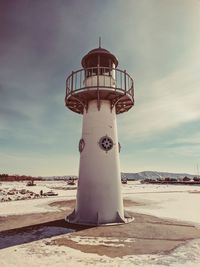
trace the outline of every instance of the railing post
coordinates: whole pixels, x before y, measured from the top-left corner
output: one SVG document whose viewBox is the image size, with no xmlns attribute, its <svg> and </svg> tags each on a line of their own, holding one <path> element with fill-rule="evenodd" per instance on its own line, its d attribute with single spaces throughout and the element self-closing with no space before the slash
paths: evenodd
<svg viewBox="0 0 200 267">
<path fill-rule="evenodd" d="M 104 71 L 102 68 L 102 72 L 104 79 L 103 86 L 105 87 L 106 86 L 106 82 L 105 77 L 106 79 L 105 75 L 106 77 L 106 69 L 104 67 Z"/>
<path fill-rule="evenodd" d="M 111 72 L 112 75 L 111 75 L 113 78 L 115 82 L 115 90 L 116 92 L 116 88 L 118 87 L 118 73 L 117 69 L 114 70 L 113 68 Z M 115 74 L 115 75 L 114 76 L 114 74 Z"/>
<path fill-rule="evenodd" d="M 68 79 L 66 79 L 66 95 L 68 95 Z"/>
<path fill-rule="evenodd" d="M 74 72 L 72 70 L 71 78 L 72 76 L 71 85 L 71 91 L 73 91 L 73 80 Z"/>
<path fill-rule="evenodd" d="M 100 109 L 100 102 L 99 87 L 99 63 L 97 66 L 97 107 L 99 111 Z"/>
<path fill-rule="evenodd" d="M 80 71 L 79 80 L 79 90 L 82 86 L 82 70 Z"/>
<path fill-rule="evenodd" d="M 99 87 L 99 74 L 100 70 L 99 69 L 99 65 L 97 65 L 97 87 Z"/>
<path fill-rule="evenodd" d="M 134 102 L 134 81 L 132 79 L 132 96 Z"/>
<path fill-rule="evenodd" d="M 124 83 L 125 95 L 126 93 L 126 89 L 127 85 L 126 84 L 126 70 L 124 70 Z"/>
<path fill-rule="evenodd" d="M 75 92 L 76 88 L 76 82 L 77 72 L 74 72 L 74 76 L 73 74 L 74 78 L 73 81 L 74 87 L 73 89 Z"/>
</svg>

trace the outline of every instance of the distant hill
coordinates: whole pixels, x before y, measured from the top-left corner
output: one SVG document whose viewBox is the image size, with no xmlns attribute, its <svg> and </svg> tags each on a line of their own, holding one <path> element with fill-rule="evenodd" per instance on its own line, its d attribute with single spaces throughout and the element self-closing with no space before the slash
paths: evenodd
<svg viewBox="0 0 200 267">
<path fill-rule="evenodd" d="M 192 178 L 195 176 L 190 174 L 184 173 L 174 173 L 166 172 L 148 171 L 142 171 L 144 172 L 132 173 L 122 173 L 122 177 L 124 177 L 128 179 L 129 180 L 133 180 L 150 179 L 165 178 L 167 177 L 179 179 L 180 178 L 184 178 L 186 175 L 188 178 Z"/>
<path fill-rule="evenodd" d="M 129 180 L 135 180 L 148 179 L 165 178 L 167 177 L 179 179 L 177 178 L 184 178 L 186 175 L 188 178 L 192 178 L 195 176 L 190 174 L 184 173 L 174 173 L 166 172 L 148 171 L 142 171 L 144 172 L 132 173 L 126 173 L 122 172 L 121 175 L 121 176 L 128 179 Z M 69 179 L 70 176 L 52 176 L 50 177 L 42 177 L 42 179 L 47 180 L 65 180 Z M 76 179 L 79 177 L 71 175 L 75 178 Z"/>
<path fill-rule="evenodd" d="M 167 178 L 167 177 L 179 179 L 179 178 L 183 178 L 186 176 L 189 178 L 193 178 L 195 175 L 184 173 L 174 173 L 166 172 L 148 171 L 142 171 L 144 172 L 132 173 L 126 173 L 122 172 L 121 175 L 122 178 L 125 178 L 129 180 L 133 180 L 152 179 L 163 178 Z M 39 177 L 23 176 L 25 175 L 19 176 L 21 175 L 16 175 L 0 174 L 0 181 L 14 181 L 33 180 L 67 180 L 71 177 L 75 179 L 75 180 L 79 178 L 78 177 L 74 175 L 57 176 Z"/>
<path fill-rule="evenodd" d="M 142 171 L 144 172 L 132 173 L 126 173 L 122 172 L 121 175 L 121 177 L 123 177 L 129 180 L 133 180 L 150 179 L 165 178 L 167 177 L 179 179 L 179 178 L 183 178 L 186 176 L 189 178 L 193 178 L 194 176 L 194 175 L 186 173 L 174 173 L 166 172 L 148 171 Z M 70 178 L 68 177 L 73 177 L 76 179 L 79 177 L 72 175 L 70 176 L 56 176 L 42 177 L 43 180 L 67 180 Z"/>
</svg>

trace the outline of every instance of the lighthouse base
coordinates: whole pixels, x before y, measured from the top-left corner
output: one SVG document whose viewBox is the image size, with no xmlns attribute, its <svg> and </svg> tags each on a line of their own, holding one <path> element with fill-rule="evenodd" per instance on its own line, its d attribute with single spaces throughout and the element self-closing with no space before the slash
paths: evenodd
<svg viewBox="0 0 200 267">
<path fill-rule="evenodd" d="M 97 211 L 96 222 L 82 221 L 80 218 L 79 214 L 75 212 L 75 209 L 70 215 L 66 216 L 65 221 L 72 224 L 83 225 L 93 226 L 108 225 L 117 225 L 121 224 L 128 223 L 132 222 L 134 219 L 135 218 L 131 216 L 127 213 L 129 212 L 124 211 L 124 218 L 121 217 L 117 211 L 116 216 L 116 217 L 114 221 L 112 222 L 104 222 L 100 220 L 100 217 L 98 212 Z"/>
</svg>

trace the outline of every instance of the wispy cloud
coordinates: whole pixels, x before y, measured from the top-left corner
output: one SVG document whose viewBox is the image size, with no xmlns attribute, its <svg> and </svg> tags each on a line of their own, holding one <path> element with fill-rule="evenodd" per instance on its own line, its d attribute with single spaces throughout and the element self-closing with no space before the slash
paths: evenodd
<svg viewBox="0 0 200 267">
<path fill-rule="evenodd" d="M 137 87 L 136 90 L 136 106 L 125 118 L 121 119 L 123 127 L 122 133 L 126 134 L 127 138 L 145 138 L 179 126 L 188 122 L 200 120 L 200 108 L 199 104 L 200 94 L 200 82 L 199 75 L 200 65 L 197 61 L 196 57 L 200 55 L 199 51 L 197 49 L 195 56 L 190 61 L 186 61 L 184 65 L 177 70 L 169 74 L 165 77 L 150 84 L 143 84 L 144 88 L 140 88 L 140 93 L 137 94 Z M 139 98 L 137 102 L 137 95 L 139 95 Z"/>
</svg>

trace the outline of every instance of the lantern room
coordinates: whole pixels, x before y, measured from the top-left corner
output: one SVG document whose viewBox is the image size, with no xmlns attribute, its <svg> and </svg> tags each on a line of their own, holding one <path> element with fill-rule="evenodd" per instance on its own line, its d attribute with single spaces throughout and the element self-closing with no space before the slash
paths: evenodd
<svg viewBox="0 0 200 267">
<path fill-rule="evenodd" d="M 133 80 L 129 74 L 124 70 L 117 69 L 118 64 L 118 60 L 114 55 L 104 48 L 99 47 L 90 51 L 82 58 L 81 63 L 83 68 L 73 72 L 66 80 L 66 92 L 65 103 L 68 108 L 73 111 L 77 113 L 83 114 L 85 109 L 87 112 L 88 105 L 91 100 L 97 100 L 98 110 L 101 106 L 101 100 L 109 100 L 111 109 L 115 108 L 117 114 L 127 111 L 134 105 L 134 89 Z"/>
<path fill-rule="evenodd" d="M 112 75 L 111 70 L 114 70 L 118 65 L 118 61 L 116 57 L 107 50 L 100 47 L 90 51 L 89 53 L 84 56 L 81 62 L 83 68 L 87 70 L 86 75 L 87 77 L 97 75 L 97 74 L 102 75 Z"/>
</svg>

